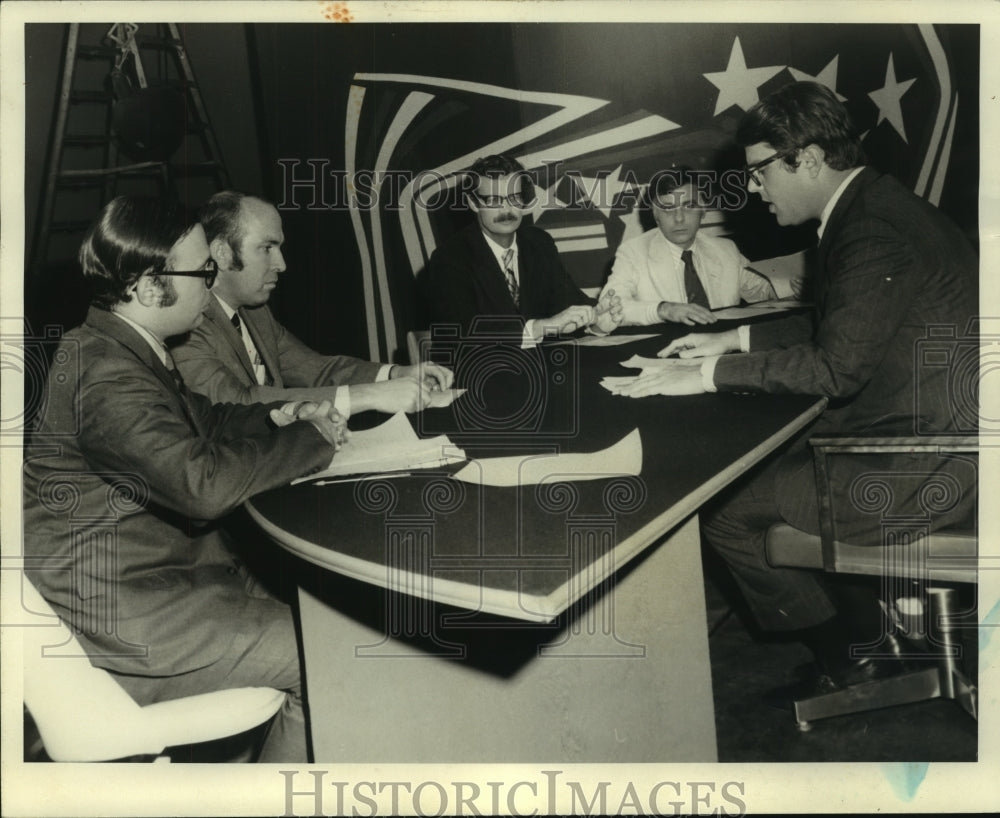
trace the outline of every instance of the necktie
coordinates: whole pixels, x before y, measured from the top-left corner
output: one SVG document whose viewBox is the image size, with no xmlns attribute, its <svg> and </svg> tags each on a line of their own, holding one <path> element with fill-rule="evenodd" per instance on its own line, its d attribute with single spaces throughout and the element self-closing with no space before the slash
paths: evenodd
<svg viewBox="0 0 1000 818">
<path fill-rule="evenodd" d="M 681 255 L 684 265 L 684 285 L 688 303 L 698 304 L 710 310 L 710 305 L 704 288 L 697 274 L 693 263 L 693 259 L 691 250 L 684 250 Z"/>
<path fill-rule="evenodd" d="M 509 292 L 516 307 L 519 307 L 519 286 L 513 269 L 514 249 L 512 246 L 506 250 L 503 256 L 503 262 L 504 272 Z"/>
<path fill-rule="evenodd" d="M 256 382 L 260 385 L 269 385 L 269 377 L 265 366 L 261 356 L 248 332 L 243 331 L 242 323 L 238 312 L 234 312 L 231 318 L 231 322 L 235 330 L 240 334 L 252 365 Z"/>
</svg>

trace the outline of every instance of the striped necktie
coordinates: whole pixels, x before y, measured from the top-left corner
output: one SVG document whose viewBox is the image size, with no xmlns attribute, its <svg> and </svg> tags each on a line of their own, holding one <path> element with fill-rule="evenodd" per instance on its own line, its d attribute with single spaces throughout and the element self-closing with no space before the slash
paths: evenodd
<svg viewBox="0 0 1000 818">
<path fill-rule="evenodd" d="M 507 286 L 515 306 L 519 308 L 519 287 L 513 267 L 514 255 L 515 252 L 513 247 L 506 250 L 503 256 L 503 265 Z"/>
<path fill-rule="evenodd" d="M 252 365 L 256 382 L 260 385 L 270 385 L 267 370 L 260 354 L 248 332 L 243 332 L 243 325 L 238 312 L 234 312 L 231 318 L 231 322 L 234 328 L 240 335 Z"/>
</svg>

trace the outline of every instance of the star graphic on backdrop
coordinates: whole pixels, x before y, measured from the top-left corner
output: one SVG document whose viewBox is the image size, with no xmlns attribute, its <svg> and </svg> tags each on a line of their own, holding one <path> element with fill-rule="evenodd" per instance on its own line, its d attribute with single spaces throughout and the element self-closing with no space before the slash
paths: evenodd
<svg viewBox="0 0 1000 818">
<path fill-rule="evenodd" d="M 907 141 L 901 108 L 901 98 L 916 80 L 914 78 L 900 82 L 896 80 L 893 56 L 890 51 L 885 79 L 885 85 L 880 89 L 867 94 L 879 108 L 878 124 L 887 119 L 906 143 Z"/>
<path fill-rule="evenodd" d="M 564 176 L 559 176 L 553 184 L 547 188 L 538 188 L 538 198 L 537 209 L 542 213 L 549 210 L 565 209 L 569 203 L 559 198 L 556 191 L 564 179 Z"/>
<path fill-rule="evenodd" d="M 703 73 L 704 77 L 720 90 L 714 113 L 715 116 L 735 104 L 746 111 L 760 99 L 756 89 L 784 69 L 785 65 L 776 65 L 754 68 L 747 68 L 739 38 L 736 36 L 725 72 Z"/>
<path fill-rule="evenodd" d="M 797 81 L 813 81 L 825 86 L 834 92 L 840 102 L 846 102 L 847 98 L 836 91 L 836 84 L 838 67 L 839 55 L 837 55 L 815 76 L 789 66 L 789 70 Z"/>
<path fill-rule="evenodd" d="M 624 213 L 617 216 L 624 223 L 625 227 L 623 235 L 621 236 L 620 243 L 624 242 L 641 235 L 644 231 L 640 218 L 640 208 L 637 206 Z M 642 185 L 643 190 L 648 186 Z"/>
<path fill-rule="evenodd" d="M 616 200 L 621 192 L 636 187 L 630 182 L 621 180 L 622 165 L 619 166 L 609 174 L 592 177 L 587 177 L 576 175 L 571 176 L 583 198 L 589 200 L 595 208 L 601 212 L 604 217 L 608 218 Z"/>
</svg>

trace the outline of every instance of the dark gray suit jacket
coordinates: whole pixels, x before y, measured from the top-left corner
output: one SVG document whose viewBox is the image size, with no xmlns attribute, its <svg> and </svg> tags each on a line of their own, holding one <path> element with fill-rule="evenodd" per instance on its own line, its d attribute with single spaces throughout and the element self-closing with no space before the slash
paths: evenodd
<svg viewBox="0 0 1000 818">
<path fill-rule="evenodd" d="M 203 322 L 171 350 L 188 386 L 215 402 L 249 403 L 306 399 L 334 399 L 337 387 L 354 383 L 369 383 L 375 380 L 381 365 L 349 356 L 331 356 L 318 353 L 302 343 L 275 319 L 267 305 L 238 311 L 256 346 L 273 381 L 272 385 L 258 385 L 242 339 L 214 296 Z"/>
<path fill-rule="evenodd" d="M 43 420 L 26 452 L 24 468 L 24 549 L 31 579 L 61 617 L 80 630 L 81 641 L 95 664 L 120 672 L 143 675 L 173 675 L 207 666 L 218 658 L 239 630 L 247 628 L 245 578 L 214 521 L 259 492 L 280 486 L 330 463 L 334 449 L 310 423 L 296 423 L 277 430 L 267 425 L 267 406 L 213 405 L 207 398 L 179 387 L 146 341 L 130 326 L 107 311 L 91 308 L 83 326 L 66 333 L 56 354 L 66 360 L 50 377 Z"/>
</svg>

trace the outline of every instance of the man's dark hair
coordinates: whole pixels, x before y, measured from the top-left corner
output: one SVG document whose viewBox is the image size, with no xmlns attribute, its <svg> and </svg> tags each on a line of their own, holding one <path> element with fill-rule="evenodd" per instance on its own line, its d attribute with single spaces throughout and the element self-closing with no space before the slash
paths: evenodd
<svg viewBox="0 0 1000 818">
<path fill-rule="evenodd" d="M 217 238 L 222 238 L 229 246 L 233 254 L 232 261 L 233 269 L 238 270 L 244 269 L 240 250 L 245 234 L 245 228 L 242 216 L 242 207 L 245 199 L 250 198 L 247 194 L 237 191 L 222 191 L 215 194 L 206 201 L 199 211 L 198 218 L 206 234 L 206 240 L 210 244 Z"/>
<path fill-rule="evenodd" d="M 175 202 L 136 196 L 119 196 L 107 204 L 84 238 L 78 254 L 78 259 L 91 291 L 91 305 L 106 309 L 128 300 L 127 292 L 143 274 L 156 275 L 164 270 L 167 257 L 173 245 L 187 234 L 195 224 L 184 207 Z"/>
<path fill-rule="evenodd" d="M 667 196 L 682 186 L 691 185 L 695 193 L 695 200 L 703 204 L 711 199 L 710 180 L 711 174 L 697 171 L 688 166 L 673 166 L 667 169 L 657 171 L 650 179 L 646 195 L 648 204 Z"/>
<path fill-rule="evenodd" d="M 744 115 L 737 129 L 736 140 L 740 146 L 746 147 L 759 143 L 768 143 L 776 152 L 789 155 L 784 160 L 792 167 L 798 166 L 793 153 L 813 143 L 824 150 L 826 164 L 833 170 L 845 170 L 865 164 L 865 155 L 856 129 L 847 110 L 830 89 L 816 82 L 802 81 L 784 86 L 758 102 Z"/>
<path fill-rule="evenodd" d="M 469 172 L 477 176 L 496 177 L 526 172 L 524 166 L 511 156 L 504 154 L 479 157 L 471 167 Z"/>
<path fill-rule="evenodd" d="M 518 160 L 506 154 L 479 157 L 467 172 L 471 178 L 471 185 L 467 190 L 475 191 L 481 177 L 496 178 L 504 176 L 518 176 L 521 194 L 525 201 L 530 202 L 534 200 L 535 196 L 534 184 L 530 174 Z"/>
</svg>

